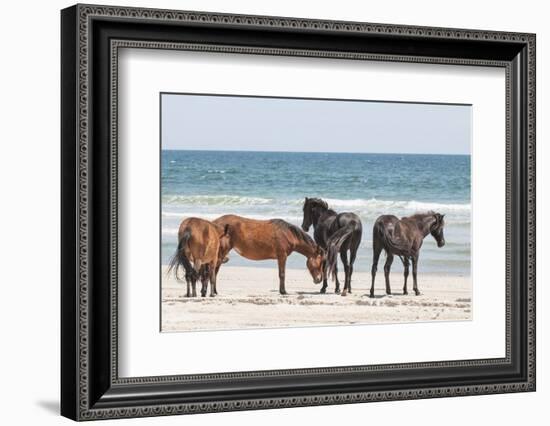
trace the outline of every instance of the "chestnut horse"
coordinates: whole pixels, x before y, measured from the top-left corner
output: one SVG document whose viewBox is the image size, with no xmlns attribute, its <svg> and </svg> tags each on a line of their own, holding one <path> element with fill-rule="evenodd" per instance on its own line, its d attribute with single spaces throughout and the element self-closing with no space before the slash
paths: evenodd
<svg viewBox="0 0 550 426">
<path fill-rule="evenodd" d="M 400 219 L 392 215 L 381 215 L 376 221 L 373 227 L 373 248 L 372 283 L 370 291 L 370 297 L 374 297 L 374 285 L 379 257 L 382 250 L 386 251 L 386 260 L 384 268 L 386 292 L 389 296 L 391 292 L 389 277 L 390 270 L 394 255 L 399 256 L 404 264 L 404 281 L 403 294 L 407 295 L 407 280 L 409 272 L 409 261 L 412 261 L 413 275 L 413 289 L 416 295 L 420 294 L 417 284 L 417 270 L 419 254 L 424 239 L 429 233 L 436 241 L 438 247 L 442 248 L 445 244 L 443 229 L 444 225 L 444 215 L 432 212 L 417 214 Z"/>
<path fill-rule="evenodd" d="M 321 283 L 323 276 L 324 250 L 315 243 L 309 235 L 296 226 L 280 219 L 258 220 L 246 218 L 235 215 L 224 215 L 213 222 L 222 227 L 228 227 L 231 245 L 239 255 L 251 260 L 261 260 L 274 259 L 278 260 L 279 280 L 279 290 L 282 295 L 287 294 L 285 287 L 285 270 L 287 257 L 295 251 L 307 257 L 306 265 L 315 283 Z"/>
<path fill-rule="evenodd" d="M 220 266 L 224 261 L 227 254 L 230 250 L 230 238 L 228 234 L 228 227 L 220 226 L 199 218 L 187 218 L 181 222 L 178 232 L 178 244 L 176 252 L 170 262 L 168 272 L 169 273 L 174 269 L 175 278 L 179 281 L 178 270 L 180 264 L 185 270 L 185 277 L 187 285 L 187 297 L 191 296 L 190 288 L 192 285 L 192 296 L 196 298 L 196 282 L 200 277 L 202 285 L 201 292 L 202 297 L 206 296 L 208 281 L 211 285 L 210 294 L 211 298 L 217 294 L 216 283 L 216 277 Z"/>
</svg>

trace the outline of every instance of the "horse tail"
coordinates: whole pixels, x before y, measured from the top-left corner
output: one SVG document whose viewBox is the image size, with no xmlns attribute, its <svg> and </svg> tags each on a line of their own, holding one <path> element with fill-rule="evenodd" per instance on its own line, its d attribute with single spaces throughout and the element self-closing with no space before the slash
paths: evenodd
<svg viewBox="0 0 550 426">
<path fill-rule="evenodd" d="M 191 237 L 191 230 L 187 227 L 178 243 L 177 249 L 170 261 L 168 270 L 166 274 L 170 274 L 173 269 L 175 277 L 179 282 L 178 271 L 180 265 L 184 267 L 186 273 L 186 277 L 189 276 L 193 280 L 198 280 L 198 274 L 195 270 L 185 253 L 184 249 L 188 242 Z"/>
<path fill-rule="evenodd" d="M 329 239 L 327 243 L 327 274 L 332 277 L 333 281 L 336 277 L 337 257 L 343 244 L 350 238 L 356 230 L 356 225 L 349 225 L 336 231 Z"/>
<path fill-rule="evenodd" d="M 385 231 L 384 226 L 378 219 L 373 226 L 373 236 L 372 240 L 373 244 L 373 249 L 380 243 L 384 246 L 386 243 Z"/>
<path fill-rule="evenodd" d="M 392 239 L 387 233 L 383 223 L 380 221 L 376 221 L 373 230 L 373 248 L 377 241 L 382 243 L 384 249 L 390 251 L 397 252 L 401 250 L 402 248 L 392 240 Z"/>
</svg>

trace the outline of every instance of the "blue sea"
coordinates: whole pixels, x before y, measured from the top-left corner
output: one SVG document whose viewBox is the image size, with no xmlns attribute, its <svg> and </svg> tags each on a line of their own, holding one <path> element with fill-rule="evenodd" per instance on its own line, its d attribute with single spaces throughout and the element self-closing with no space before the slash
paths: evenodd
<svg viewBox="0 0 550 426">
<path fill-rule="evenodd" d="M 377 154 L 208 151 L 163 150 L 161 156 L 162 242 L 162 261 L 165 265 L 176 249 L 178 225 L 184 217 L 195 216 L 211 220 L 229 213 L 260 219 L 280 218 L 299 226 L 302 222 L 302 210 L 304 197 L 321 197 L 337 212 L 353 212 L 359 215 L 363 224 L 363 236 L 355 267 L 356 271 L 370 271 L 372 258 L 372 226 L 378 215 L 391 214 L 400 217 L 423 211 L 432 210 L 445 214 L 445 247 L 439 249 L 431 236 L 426 237 L 420 256 L 419 272 L 452 274 L 469 276 L 470 272 L 470 230 L 471 226 L 470 169 L 470 155 Z M 274 261 L 255 262 L 244 259 L 232 251 L 228 265 L 240 266 L 277 267 Z M 288 260 L 288 268 L 305 268 L 305 258 L 294 253 Z M 402 271 L 401 263 L 396 259 L 393 270 Z M 385 260 L 382 256 L 379 266 L 380 271 Z"/>
</svg>

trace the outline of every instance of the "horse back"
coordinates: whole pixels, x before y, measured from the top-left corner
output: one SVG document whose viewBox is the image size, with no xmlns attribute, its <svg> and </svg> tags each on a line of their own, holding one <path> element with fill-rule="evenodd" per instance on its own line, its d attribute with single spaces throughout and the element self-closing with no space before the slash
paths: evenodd
<svg viewBox="0 0 550 426">
<path fill-rule="evenodd" d="M 374 224 L 374 228 L 380 227 L 382 225 L 384 228 L 393 227 L 399 222 L 399 218 L 393 215 L 380 215 L 376 220 Z"/>
<path fill-rule="evenodd" d="M 228 231 L 231 241 L 231 246 L 242 256 L 251 260 L 255 260 L 276 259 L 280 241 L 277 237 L 275 227 L 271 221 L 252 219 L 234 215 L 224 215 L 213 222 L 223 227 L 229 225 Z"/>
</svg>

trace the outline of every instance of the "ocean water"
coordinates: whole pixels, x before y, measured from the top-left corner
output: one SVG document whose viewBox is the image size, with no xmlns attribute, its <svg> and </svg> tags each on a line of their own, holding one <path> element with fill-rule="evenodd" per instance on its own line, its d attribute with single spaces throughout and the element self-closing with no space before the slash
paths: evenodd
<svg viewBox="0 0 550 426">
<path fill-rule="evenodd" d="M 372 259 L 372 227 L 378 215 L 391 214 L 400 217 L 429 210 L 445 214 L 445 231 L 446 245 L 439 249 L 431 236 L 426 237 L 420 255 L 419 272 L 470 275 L 470 230 L 471 226 L 470 175 L 470 156 L 461 155 L 371 154 L 209 151 L 163 150 L 161 156 L 162 248 L 162 264 L 167 263 L 177 247 L 177 232 L 179 224 L 185 217 L 194 216 L 212 220 L 224 214 L 235 214 L 261 219 L 280 218 L 299 226 L 302 222 L 302 210 L 304 197 L 321 197 L 337 212 L 354 212 L 360 216 L 363 226 L 363 236 L 355 266 L 356 271 L 370 271 Z M 232 251 L 228 265 L 267 267 L 276 267 L 276 261 L 248 261 Z M 288 260 L 288 268 L 305 268 L 305 257 L 294 253 Z M 402 264 L 396 257 L 392 270 L 402 271 Z M 384 260 L 383 254 L 378 267 L 381 272 Z"/>
</svg>

